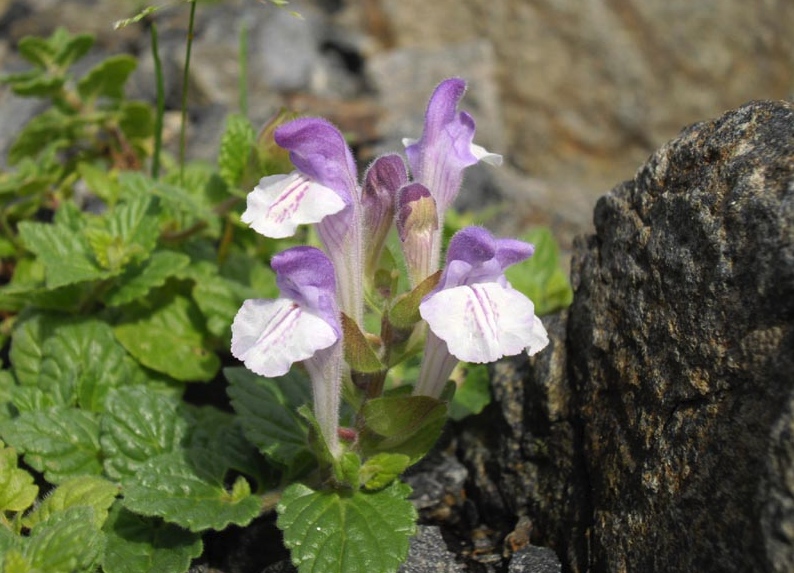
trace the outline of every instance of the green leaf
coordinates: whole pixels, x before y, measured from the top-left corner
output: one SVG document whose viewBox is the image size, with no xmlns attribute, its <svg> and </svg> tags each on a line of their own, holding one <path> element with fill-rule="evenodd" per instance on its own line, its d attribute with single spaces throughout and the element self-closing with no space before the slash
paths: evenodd
<svg viewBox="0 0 794 573">
<path fill-rule="evenodd" d="M 297 413 L 297 409 L 311 400 L 311 389 L 309 381 L 294 370 L 282 377 L 270 379 L 259 376 L 242 367 L 224 368 L 224 374 L 230 384 L 227 390 L 234 408 L 238 414 L 246 437 L 267 457 L 280 464 L 289 466 L 298 460 L 309 455 L 307 440 L 307 425 Z"/>
<path fill-rule="evenodd" d="M 359 485 L 359 473 L 362 466 L 361 459 L 356 453 L 348 451 L 344 453 L 334 465 L 335 477 L 339 483 L 348 485 L 354 489 L 358 489 Z"/>
<path fill-rule="evenodd" d="M 120 113 L 119 126 L 124 134 L 130 139 L 150 138 L 154 133 L 154 125 L 155 117 L 151 106 L 145 102 L 141 101 L 126 101 L 121 104 Z"/>
<path fill-rule="evenodd" d="M 103 410 L 106 396 L 113 387 L 127 383 L 131 375 L 131 365 L 124 350 L 114 339 L 112 329 L 104 322 L 91 319 L 73 324 L 65 324 L 56 328 L 52 336 L 45 341 L 42 347 L 41 362 L 38 385 L 44 392 L 53 397 L 55 403 L 69 406 L 77 404 L 84 409 L 98 412 Z"/>
<path fill-rule="evenodd" d="M 273 472 L 263 456 L 253 444 L 245 437 L 239 417 L 211 406 L 191 409 L 193 423 L 188 442 L 188 447 L 192 455 L 197 454 L 200 458 L 216 460 L 211 464 L 220 471 L 219 480 L 230 469 L 254 478 L 260 489 L 268 483 Z"/>
<path fill-rule="evenodd" d="M 46 68 L 53 59 L 56 53 L 56 48 L 47 39 L 33 36 L 25 36 L 18 41 L 17 48 L 21 56 L 36 66 L 42 68 Z"/>
<path fill-rule="evenodd" d="M 124 506 L 140 515 L 161 517 L 167 521 L 196 532 L 208 529 L 222 530 L 230 524 L 246 525 L 261 512 L 260 499 L 250 494 L 250 489 L 244 478 L 238 477 L 230 492 L 224 487 L 224 483 L 211 475 L 212 469 L 201 468 L 194 456 L 188 461 L 181 452 L 158 456 L 147 461 L 135 475 L 129 476 L 123 480 Z"/>
<path fill-rule="evenodd" d="M 490 386 L 490 379 L 487 366 L 483 364 L 463 364 L 464 378 L 462 384 L 457 389 L 449 406 L 449 418 L 458 421 L 468 416 L 480 413 L 491 401 Z"/>
<path fill-rule="evenodd" d="M 65 69 L 84 56 L 88 53 L 94 44 L 94 37 L 90 34 L 78 34 L 68 38 L 62 45 L 54 59 L 54 61 L 61 69 Z"/>
<path fill-rule="evenodd" d="M 246 299 L 255 297 L 256 293 L 246 286 L 216 274 L 207 274 L 195 283 L 192 292 L 193 298 L 207 320 L 207 329 L 213 336 L 228 338 L 231 334 L 231 325 L 235 316 Z"/>
<path fill-rule="evenodd" d="M 116 179 L 106 170 L 85 162 L 82 162 L 77 165 L 77 171 L 89 190 L 96 195 L 111 207 L 115 204 L 118 199 L 119 193 L 119 185 Z"/>
<path fill-rule="evenodd" d="M 96 526 L 92 507 L 71 507 L 70 509 L 54 514 L 47 520 L 33 528 L 28 543 L 23 552 L 24 556 L 33 568 L 33 572 L 55 573 L 90 570 L 100 555 L 103 545 L 103 536 Z"/>
<path fill-rule="evenodd" d="M 53 515 L 73 507 L 91 507 L 93 511 L 94 525 L 97 529 L 101 528 L 108 516 L 108 510 L 119 493 L 119 487 L 111 482 L 98 476 L 83 476 L 65 481 L 47 496 L 33 511 L 23 518 L 22 523 L 24 527 L 32 528 L 41 523 L 46 521 Z"/>
<path fill-rule="evenodd" d="M 419 313 L 419 307 L 424 297 L 436 288 L 441 276 L 441 270 L 428 277 L 410 292 L 400 296 L 395 301 L 389 313 L 389 320 L 392 325 L 399 329 L 409 329 L 422 319 Z"/>
<path fill-rule="evenodd" d="M 407 455 L 390 453 L 380 453 L 367 460 L 360 469 L 359 476 L 360 483 L 368 490 L 377 490 L 387 486 L 404 471 L 410 465 L 411 460 Z"/>
<path fill-rule="evenodd" d="M 19 76 L 11 78 L 6 76 L 2 79 L 11 85 L 13 92 L 17 95 L 25 97 L 44 97 L 53 96 L 60 92 L 65 82 L 65 78 L 49 76 L 42 74 L 33 74 L 26 78 Z"/>
<path fill-rule="evenodd" d="M 108 58 L 90 70 L 77 84 L 78 93 L 83 100 L 90 101 L 100 97 L 107 97 L 113 99 L 123 99 L 123 88 L 128 78 L 138 64 L 134 57 L 126 55 L 116 55 Z"/>
<path fill-rule="evenodd" d="M 342 322 L 345 360 L 353 371 L 367 373 L 379 372 L 385 368 L 370 345 L 354 320 L 343 313 L 341 314 Z"/>
<path fill-rule="evenodd" d="M 29 386 L 18 386 L 13 389 L 12 394 L 12 402 L 14 407 L 20 413 L 46 410 L 57 405 L 52 396 L 44 393 L 40 388 Z"/>
<path fill-rule="evenodd" d="M 292 561 L 301 573 L 320 571 L 324 573 L 394 573 L 407 556 L 409 538 L 415 534 L 417 513 L 410 501 L 406 499 L 412 489 L 406 485 L 395 481 L 390 487 L 374 493 L 359 491 L 352 494 L 333 491 L 316 491 L 302 484 L 294 484 L 285 490 L 277 509 L 279 515 L 277 525 L 284 533 L 284 542 L 291 552 Z"/>
<path fill-rule="evenodd" d="M 432 447 L 440 435 L 446 421 L 447 407 L 444 402 L 425 396 L 391 396 L 371 400 L 366 403 L 363 410 L 367 431 L 361 435 L 362 447 L 367 455 L 383 452 L 400 453 L 408 456 L 413 464 L 423 457 Z"/>
<path fill-rule="evenodd" d="M 151 310 L 140 308 L 132 312 L 132 316 L 114 328 L 116 337 L 129 353 L 145 366 L 179 380 L 188 381 L 209 381 L 214 377 L 220 366 L 219 358 L 204 346 L 204 337 L 200 312 L 190 300 L 181 296 L 174 296 L 163 304 Z"/>
<path fill-rule="evenodd" d="M 32 505 L 38 494 L 38 487 L 34 483 L 33 477 L 27 472 L 18 468 L 17 454 L 13 448 L 5 447 L 0 441 L 0 516 L 5 512 L 22 512 Z"/>
<path fill-rule="evenodd" d="M 140 196 L 114 208 L 112 212 L 101 219 L 104 226 L 92 229 L 88 237 L 95 256 L 103 267 L 116 271 L 133 259 L 140 261 L 145 259 L 154 248 L 159 236 L 158 205 L 155 197 L 148 196 Z"/>
<path fill-rule="evenodd" d="M 179 448 L 187 433 L 188 427 L 187 420 L 179 413 L 177 400 L 168 398 L 150 389 L 140 386 L 118 389 L 111 394 L 107 404 L 107 411 L 101 420 L 101 440 L 105 471 L 113 480 L 134 475 L 149 459 L 164 453 L 170 453 Z"/>
<path fill-rule="evenodd" d="M 550 230 L 546 228 L 537 228 L 525 235 L 522 239 L 535 245 L 534 255 L 526 261 L 512 266 L 504 272 L 511 285 L 532 300 L 535 306 L 535 313 L 540 316 L 552 313 L 571 304 L 573 297 L 573 293 L 567 278 L 560 267 L 558 247 Z"/>
<path fill-rule="evenodd" d="M 76 120 L 63 114 L 54 107 L 45 111 L 31 119 L 17 135 L 16 139 L 8 151 L 8 161 L 10 165 L 22 165 L 23 160 L 27 158 L 35 158 L 50 145 L 61 140 L 74 124 Z"/>
<path fill-rule="evenodd" d="M 158 519 L 148 518 L 136 515 L 118 506 L 112 512 L 104 529 L 107 541 L 101 567 L 105 573 L 183 573 L 188 570 L 192 559 L 200 556 L 203 548 L 200 536 L 173 525 L 165 523 Z"/>
<path fill-rule="evenodd" d="M 61 315 L 50 315 L 41 313 L 32 315 L 17 323 L 13 334 L 10 352 L 10 359 L 16 378 L 21 385 L 38 386 L 39 374 L 43 357 L 43 346 L 46 339 L 53 334 L 57 326 L 66 322 Z"/>
<path fill-rule="evenodd" d="M 6 423 L 0 428 L 4 439 L 24 454 L 25 462 L 36 471 L 44 472 L 47 482 L 58 484 L 76 476 L 101 474 L 102 470 L 99 443 L 99 425 L 93 413 L 75 409 L 53 408 L 46 411 L 30 412 L 22 413 L 18 418 Z"/>
<path fill-rule="evenodd" d="M 238 114 L 232 114 L 227 117 L 225 130 L 221 140 L 218 161 L 219 174 L 229 187 L 240 187 L 256 137 L 253 129 L 248 119 Z"/>
<path fill-rule="evenodd" d="M 45 267 L 46 282 L 47 288 L 54 288 L 79 282 L 99 280 L 111 277 L 112 273 L 101 268 L 95 263 L 87 246 L 78 234 L 61 225 L 24 221 L 19 224 L 20 236 L 28 249 L 36 254 Z"/>
<path fill-rule="evenodd" d="M 186 255 L 172 251 L 163 250 L 154 252 L 149 259 L 142 263 L 128 266 L 123 274 L 119 276 L 116 286 L 109 289 L 103 296 L 103 302 L 107 305 L 112 307 L 125 305 L 142 298 L 152 289 L 164 285 L 168 278 L 177 275 L 190 264 L 190 258 Z"/>
</svg>

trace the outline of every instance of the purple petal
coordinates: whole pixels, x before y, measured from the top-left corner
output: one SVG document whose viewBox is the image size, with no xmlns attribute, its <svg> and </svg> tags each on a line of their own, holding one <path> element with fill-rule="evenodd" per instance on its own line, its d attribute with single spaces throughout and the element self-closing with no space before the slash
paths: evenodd
<svg viewBox="0 0 794 573">
<path fill-rule="evenodd" d="M 354 200 L 357 179 L 355 162 L 351 152 L 339 130 L 328 121 L 318 118 L 300 118 L 283 125 L 276 129 L 274 136 L 277 144 L 288 151 L 292 162 L 301 173 L 336 191 L 347 204 L 351 204 Z"/>
<path fill-rule="evenodd" d="M 397 192 L 408 180 L 407 170 L 403 161 L 399 155 L 391 154 L 379 157 L 371 165 L 365 175 L 362 193 L 362 204 L 366 234 L 365 239 L 368 246 L 366 254 L 368 272 L 374 272 L 385 240 L 394 218 L 394 203 Z"/>
<path fill-rule="evenodd" d="M 467 167 L 476 163 L 478 159 L 472 151 L 475 124 L 470 115 L 464 112 L 458 113 L 457 106 L 465 91 L 466 85 L 464 81 L 458 78 L 444 80 L 436 89 L 431 97 L 427 108 L 423 133 L 420 139 L 406 148 L 406 152 L 415 180 L 424 184 L 431 192 L 442 213 L 452 202 L 460 188 L 463 170 Z"/>
<path fill-rule="evenodd" d="M 512 265 L 523 261 L 531 257 L 534 253 L 535 248 L 534 245 L 515 239 L 504 238 L 496 240 L 497 247 L 495 256 L 503 270 Z"/>
<path fill-rule="evenodd" d="M 483 263 L 494 258 L 497 250 L 497 244 L 491 233 L 485 228 L 474 226 L 469 226 L 456 233 L 452 238 L 449 245 L 447 253 L 447 261 L 458 260 L 464 261 L 472 265 L 475 265 Z"/>
<path fill-rule="evenodd" d="M 301 246 L 288 249 L 274 256 L 270 263 L 277 276 L 277 283 L 282 297 L 290 299 L 320 316 L 340 335 L 341 331 L 338 307 L 336 301 L 336 284 L 333 264 L 322 251 L 313 247 Z"/>
</svg>

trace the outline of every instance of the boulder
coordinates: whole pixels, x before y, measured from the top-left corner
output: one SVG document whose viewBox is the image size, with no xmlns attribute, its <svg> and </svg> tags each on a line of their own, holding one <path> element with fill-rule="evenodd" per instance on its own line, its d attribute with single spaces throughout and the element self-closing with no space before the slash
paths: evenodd
<svg viewBox="0 0 794 573">
<path fill-rule="evenodd" d="M 527 516 L 533 525 L 532 540 L 553 546 L 569 571 L 725 571 L 784 572 L 794 567 L 794 104 L 766 101 L 747 104 L 714 120 L 693 125 L 652 155 L 635 176 L 600 199 L 595 210 L 595 234 L 577 243 L 572 264 L 575 299 L 567 314 L 548 320 L 553 347 L 530 360 L 518 359 L 496 366 L 490 434 L 471 432 L 462 441 L 475 490 L 502 500 L 492 511 L 504 522 Z M 487 463 L 477 463 L 476 452 L 486 451 Z"/>
</svg>

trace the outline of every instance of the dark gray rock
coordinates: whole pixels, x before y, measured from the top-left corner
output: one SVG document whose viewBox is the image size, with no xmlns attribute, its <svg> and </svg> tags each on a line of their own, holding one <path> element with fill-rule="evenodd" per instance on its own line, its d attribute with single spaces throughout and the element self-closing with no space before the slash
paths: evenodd
<svg viewBox="0 0 794 573">
<path fill-rule="evenodd" d="M 561 573 L 562 566 L 556 554 L 549 548 L 533 546 L 529 546 L 514 554 L 510 561 L 508 569 L 508 573 Z"/>
<path fill-rule="evenodd" d="M 596 234 L 578 243 L 573 262 L 574 303 L 567 315 L 547 320 L 552 347 L 530 360 L 518 358 L 494 366 L 494 401 L 481 428 L 466 427 L 459 450 L 471 473 L 469 494 L 489 523 L 505 528 L 522 516 L 531 522 L 531 542 L 553 547 L 569 571 L 680 571 L 779 572 L 794 571 L 794 105 L 787 102 L 756 102 L 730 112 L 716 120 L 693 125 L 654 154 L 632 180 L 617 187 L 599 201 L 595 213 Z"/>
<path fill-rule="evenodd" d="M 759 102 L 746 105 L 714 121 L 694 125 L 654 154 L 633 179 L 601 198 L 595 210 L 596 235 L 581 244 L 572 265 L 576 293 L 569 325 L 569 364 L 575 389 L 572 403 L 585 427 L 584 449 L 592 492 L 591 562 L 598 571 L 791 571 L 794 486 L 791 400 L 794 396 L 794 105 L 788 102 Z"/>
<path fill-rule="evenodd" d="M 419 526 L 417 535 L 411 539 L 408 560 L 398 569 L 398 573 L 453 573 L 467 570 L 462 564 L 456 562 L 456 556 L 447 548 L 438 526 Z"/>
</svg>

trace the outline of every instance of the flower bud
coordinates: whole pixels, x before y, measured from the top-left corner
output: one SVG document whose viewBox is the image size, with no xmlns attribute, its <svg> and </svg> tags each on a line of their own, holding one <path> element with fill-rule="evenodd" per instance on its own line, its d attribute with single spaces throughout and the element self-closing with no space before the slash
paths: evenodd
<svg viewBox="0 0 794 573">
<path fill-rule="evenodd" d="M 434 267 L 438 260 L 437 250 L 439 230 L 438 216 L 435 201 L 426 187 L 418 183 L 412 183 L 401 188 L 397 196 L 397 209 L 396 224 L 412 286 L 416 286 L 436 270 Z"/>
<path fill-rule="evenodd" d="M 406 168 L 401 157 L 395 153 L 378 157 L 370 166 L 365 176 L 362 192 L 362 203 L 364 218 L 366 254 L 365 259 L 365 271 L 367 277 L 372 277 L 376 271 L 382 249 L 394 216 L 394 202 L 396 193 L 408 180 Z"/>
</svg>

